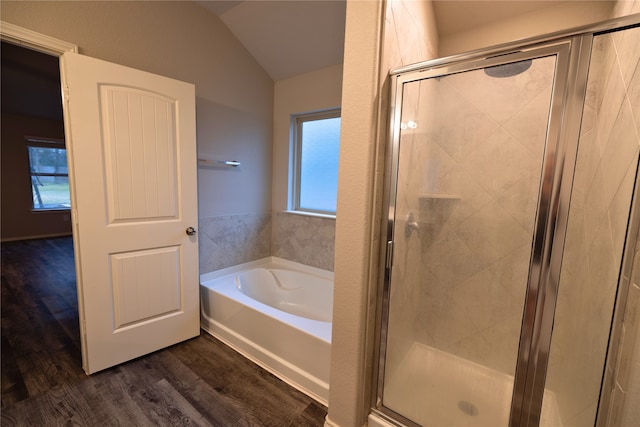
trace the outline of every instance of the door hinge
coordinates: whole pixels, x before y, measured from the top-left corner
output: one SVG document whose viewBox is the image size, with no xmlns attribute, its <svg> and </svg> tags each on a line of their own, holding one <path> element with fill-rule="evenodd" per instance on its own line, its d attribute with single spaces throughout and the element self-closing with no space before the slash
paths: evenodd
<svg viewBox="0 0 640 427">
<path fill-rule="evenodd" d="M 64 102 L 67 103 L 69 102 L 69 89 L 68 85 L 65 85 L 64 88 L 63 93 L 64 98 Z"/>
<path fill-rule="evenodd" d="M 390 269 L 392 265 L 393 251 L 393 241 L 388 241 L 386 247 L 386 268 Z"/>
</svg>

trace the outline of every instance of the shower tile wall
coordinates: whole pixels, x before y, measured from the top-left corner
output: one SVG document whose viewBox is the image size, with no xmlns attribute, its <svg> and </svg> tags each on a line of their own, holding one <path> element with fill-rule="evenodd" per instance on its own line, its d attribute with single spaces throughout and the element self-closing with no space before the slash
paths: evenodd
<svg viewBox="0 0 640 427">
<path fill-rule="evenodd" d="M 392 304 L 406 309 L 390 311 L 389 344 L 396 349 L 406 349 L 414 340 L 511 375 L 514 371 L 531 243 L 554 64 L 554 58 L 538 59 L 526 73 L 510 78 L 496 79 L 476 71 L 421 82 L 419 90 L 406 90 L 403 101 L 403 121 L 414 120 L 418 127 L 402 132 L 399 169 L 409 172 L 399 174 L 393 279 Z M 391 375 L 403 352 L 395 351 L 388 355 L 388 368 Z M 404 233 L 408 213 L 413 213 L 419 230 Z M 502 169 L 497 176 L 494 171 L 498 167 Z"/>
<path fill-rule="evenodd" d="M 423 61 L 437 57 L 438 38 L 433 9 L 432 1 L 398 0 L 388 0 L 385 14 L 385 29 L 384 52 L 385 66 L 381 67 L 381 71 L 385 73 L 382 77 L 386 80 L 386 74 L 391 69 Z"/>
<path fill-rule="evenodd" d="M 611 405 L 605 425 L 609 427 L 634 427 L 640 418 L 640 363 L 640 236 L 635 236 L 638 240 L 632 273 L 630 277 L 630 285 L 627 296 L 626 309 L 620 325 L 614 325 L 614 328 L 619 328 L 622 332 L 619 342 L 615 343 L 612 352 L 617 352 L 617 357 L 613 358 L 609 365 L 613 382 L 612 386 L 605 385 L 605 390 L 610 391 Z M 635 13 L 640 13 L 640 0 L 633 1 L 618 1 L 614 7 L 613 17 L 623 16 Z M 626 92 L 631 95 L 629 99 L 633 107 L 640 106 L 640 64 L 637 63 L 633 80 L 635 88 Z M 640 112 L 635 108 L 633 111 L 634 123 L 637 131 L 640 136 Z M 636 46 L 635 52 L 636 56 L 640 48 Z"/>
<path fill-rule="evenodd" d="M 199 219 L 199 235 L 200 275 L 205 273 L 266 257 L 271 256 L 271 231 L 272 227 L 271 214 L 238 214 L 204 218 Z"/>
<path fill-rule="evenodd" d="M 583 117 L 560 283 L 547 379 L 547 389 L 554 390 L 564 427 L 593 425 L 596 412 L 611 323 L 611 315 L 616 292 L 631 198 L 637 167 L 640 139 L 640 28 L 595 37 L 594 41 Z"/>
<path fill-rule="evenodd" d="M 399 68 L 420 61 L 436 58 L 437 54 L 438 37 L 434 23 L 432 1 L 421 2 L 400 0 L 391 0 L 386 3 L 384 40 L 380 81 L 383 85 L 380 91 L 380 112 L 385 115 L 389 108 L 389 80 L 387 76 L 388 70 Z M 388 130 L 386 122 L 382 122 L 379 133 L 381 137 L 378 142 L 378 163 L 376 167 L 376 211 L 381 215 L 373 221 L 378 225 L 387 219 L 382 217 L 382 197 L 383 181 L 385 177 L 384 152 Z M 394 354 L 403 354 L 413 341 L 406 333 L 389 337 L 388 347 L 399 348 L 398 352 L 388 353 L 387 369 L 392 370 L 399 362 Z M 395 297 L 400 299 L 400 304 L 404 304 L 408 307 L 412 306 L 414 301 L 413 292 L 417 290 L 404 285 L 402 291 Z M 407 257 L 407 248 L 400 248 L 395 256 L 404 260 L 411 261 Z M 380 247 L 380 242 L 375 238 L 381 234 L 377 230 L 373 232 L 374 240 L 371 247 Z M 375 312 L 377 303 L 372 297 L 369 307 L 370 312 Z M 374 259 L 371 265 L 379 265 Z M 377 259 L 377 252 L 372 255 Z M 409 280 L 402 283 L 409 284 Z M 375 291 L 370 294 L 375 295 Z"/>
<path fill-rule="evenodd" d="M 330 271 L 334 271 L 335 219 L 315 217 L 284 212 L 279 212 L 274 214 L 272 221 L 273 234 L 272 255 L 282 258 Z"/>
<path fill-rule="evenodd" d="M 619 344 L 619 354 L 615 361 L 614 373 L 615 387 L 612 393 L 612 403 L 607 425 L 611 426 L 632 427 L 640 418 L 640 376 L 640 243 L 637 247 L 634 265 L 634 271 L 627 299 L 627 309 L 621 326 L 623 331 L 622 337 Z"/>
<path fill-rule="evenodd" d="M 389 84 L 388 71 L 421 61 L 437 58 L 438 37 L 432 2 L 428 0 L 417 2 L 413 0 L 388 0 L 386 4 L 385 15 L 381 73 L 380 77 L 381 87 L 379 92 L 380 100 L 380 114 L 383 118 L 389 110 Z M 387 145 L 388 125 L 387 121 L 381 120 L 377 144 L 378 148 L 375 179 L 375 190 L 374 211 L 376 215 L 374 222 L 376 228 L 373 232 L 372 248 L 378 248 L 382 245 L 379 240 L 381 226 L 386 219 L 383 208 L 383 191 L 385 176 L 385 149 Z M 397 353 L 402 354 L 411 344 L 414 340 L 404 335 L 389 337 L 388 346 L 400 349 Z M 398 296 L 407 307 L 413 305 L 412 289 L 407 289 Z M 372 289 L 370 293 L 369 306 L 369 313 L 375 313 L 378 302 L 374 297 L 378 293 Z M 371 264 L 375 273 L 378 265 L 379 251 L 373 251 Z M 388 354 L 387 365 L 391 371 L 398 361 L 394 359 L 394 354 Z M 372 288 L 379 282 L 377 277 L 372 275 Z M 406 259 L 406 249 L 400 249 L 402 259 Z M 373 331 L 377 328 L 371 324 L 369 330 Z M 374 321 L 375 317 L 371 316 L 370 321 Z M 378 363 L 372 359 L 370 363 Z"/>
</svg>

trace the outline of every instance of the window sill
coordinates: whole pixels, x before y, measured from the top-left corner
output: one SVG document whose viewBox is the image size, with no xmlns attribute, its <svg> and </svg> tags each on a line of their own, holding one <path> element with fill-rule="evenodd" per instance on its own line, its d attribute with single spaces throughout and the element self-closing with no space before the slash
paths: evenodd
<svg viewBox="0 0 640 427">
<path fill-rule="evenodd" d="M 285 213 L 297 215 L 315 217 L 319 218 L 332 219 L 336 220 L 336 215 L 326 214 L 315 213 L 311 212 L 299 211 L 286 210 L 281 212 Z"/>
<path fill-rule="evenodd" d="M 35 209 L 31 209 L 31 212 L 35 214 L 50 213 L 63 212 L 67 212 L 67 213 L 71 211 L 71 208 L 67 207 L 58 207 L 56 208 L 51 208 Z"/>
</svg>

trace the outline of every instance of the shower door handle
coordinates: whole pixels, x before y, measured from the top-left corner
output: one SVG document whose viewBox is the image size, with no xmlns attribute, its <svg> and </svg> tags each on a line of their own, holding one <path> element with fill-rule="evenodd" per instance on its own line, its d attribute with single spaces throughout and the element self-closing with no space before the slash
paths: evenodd
<svg viewBox="0 0 640 427">
<path fill-rule="evenodd" d="M 193 227 L 188 227 L 186 230 L 186 234 L 190 236 L 195 235 L 196 233 L 196 229 Z"/>
</svg>

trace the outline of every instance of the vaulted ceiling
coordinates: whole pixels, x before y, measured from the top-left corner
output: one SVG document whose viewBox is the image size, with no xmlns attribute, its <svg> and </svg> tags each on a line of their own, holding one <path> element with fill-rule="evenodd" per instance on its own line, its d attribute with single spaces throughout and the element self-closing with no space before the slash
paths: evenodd
<svg viewBox="0 0 640 427">
<path fill-rule="evenodd" d="M 198 0 L 199 4 L 219 17 L 275 81 L 340 63 L 343 59 L 346 0 L 252 0 L 248 1 Z M 2 110 L 20 113 L 27 107 L 36 115 L 61 118 L 60 89 L 57 58 L 3 44 L 2 51 Z M 475 0 L 433 0 L 438 33 L 442 37 L 486 25 L 515 16 L 567 2 L 555 0 Z M 36 90 L 50 95 L 38 103 L 29 102 L 31 95 Z M 33 61 L 40 61 L 43 65 L 37 70 L 32 68 Z"/>
<path fill-rule="evenodd" d="M 342 63 L 346 4 L 346 0 L 259 0 L 237 1 L 199 0 L 201 5 L 218 16 L 275 81 L 325 67 Z M 551 0 L 433 0 L 438 34 L 442 37 L 483 26 L 515 16 L 558 5 L 567 1 Z"/>
<path fill-rule="evenodd" d="M 200 4 L 217 15 L 273 79 L 278 80 L 333 65 L 342 63 L 343 55 L 346 1 L 342 0 L 273 1 L 269 0 L 257 1 L 199 1 Z"/>
</svg>

